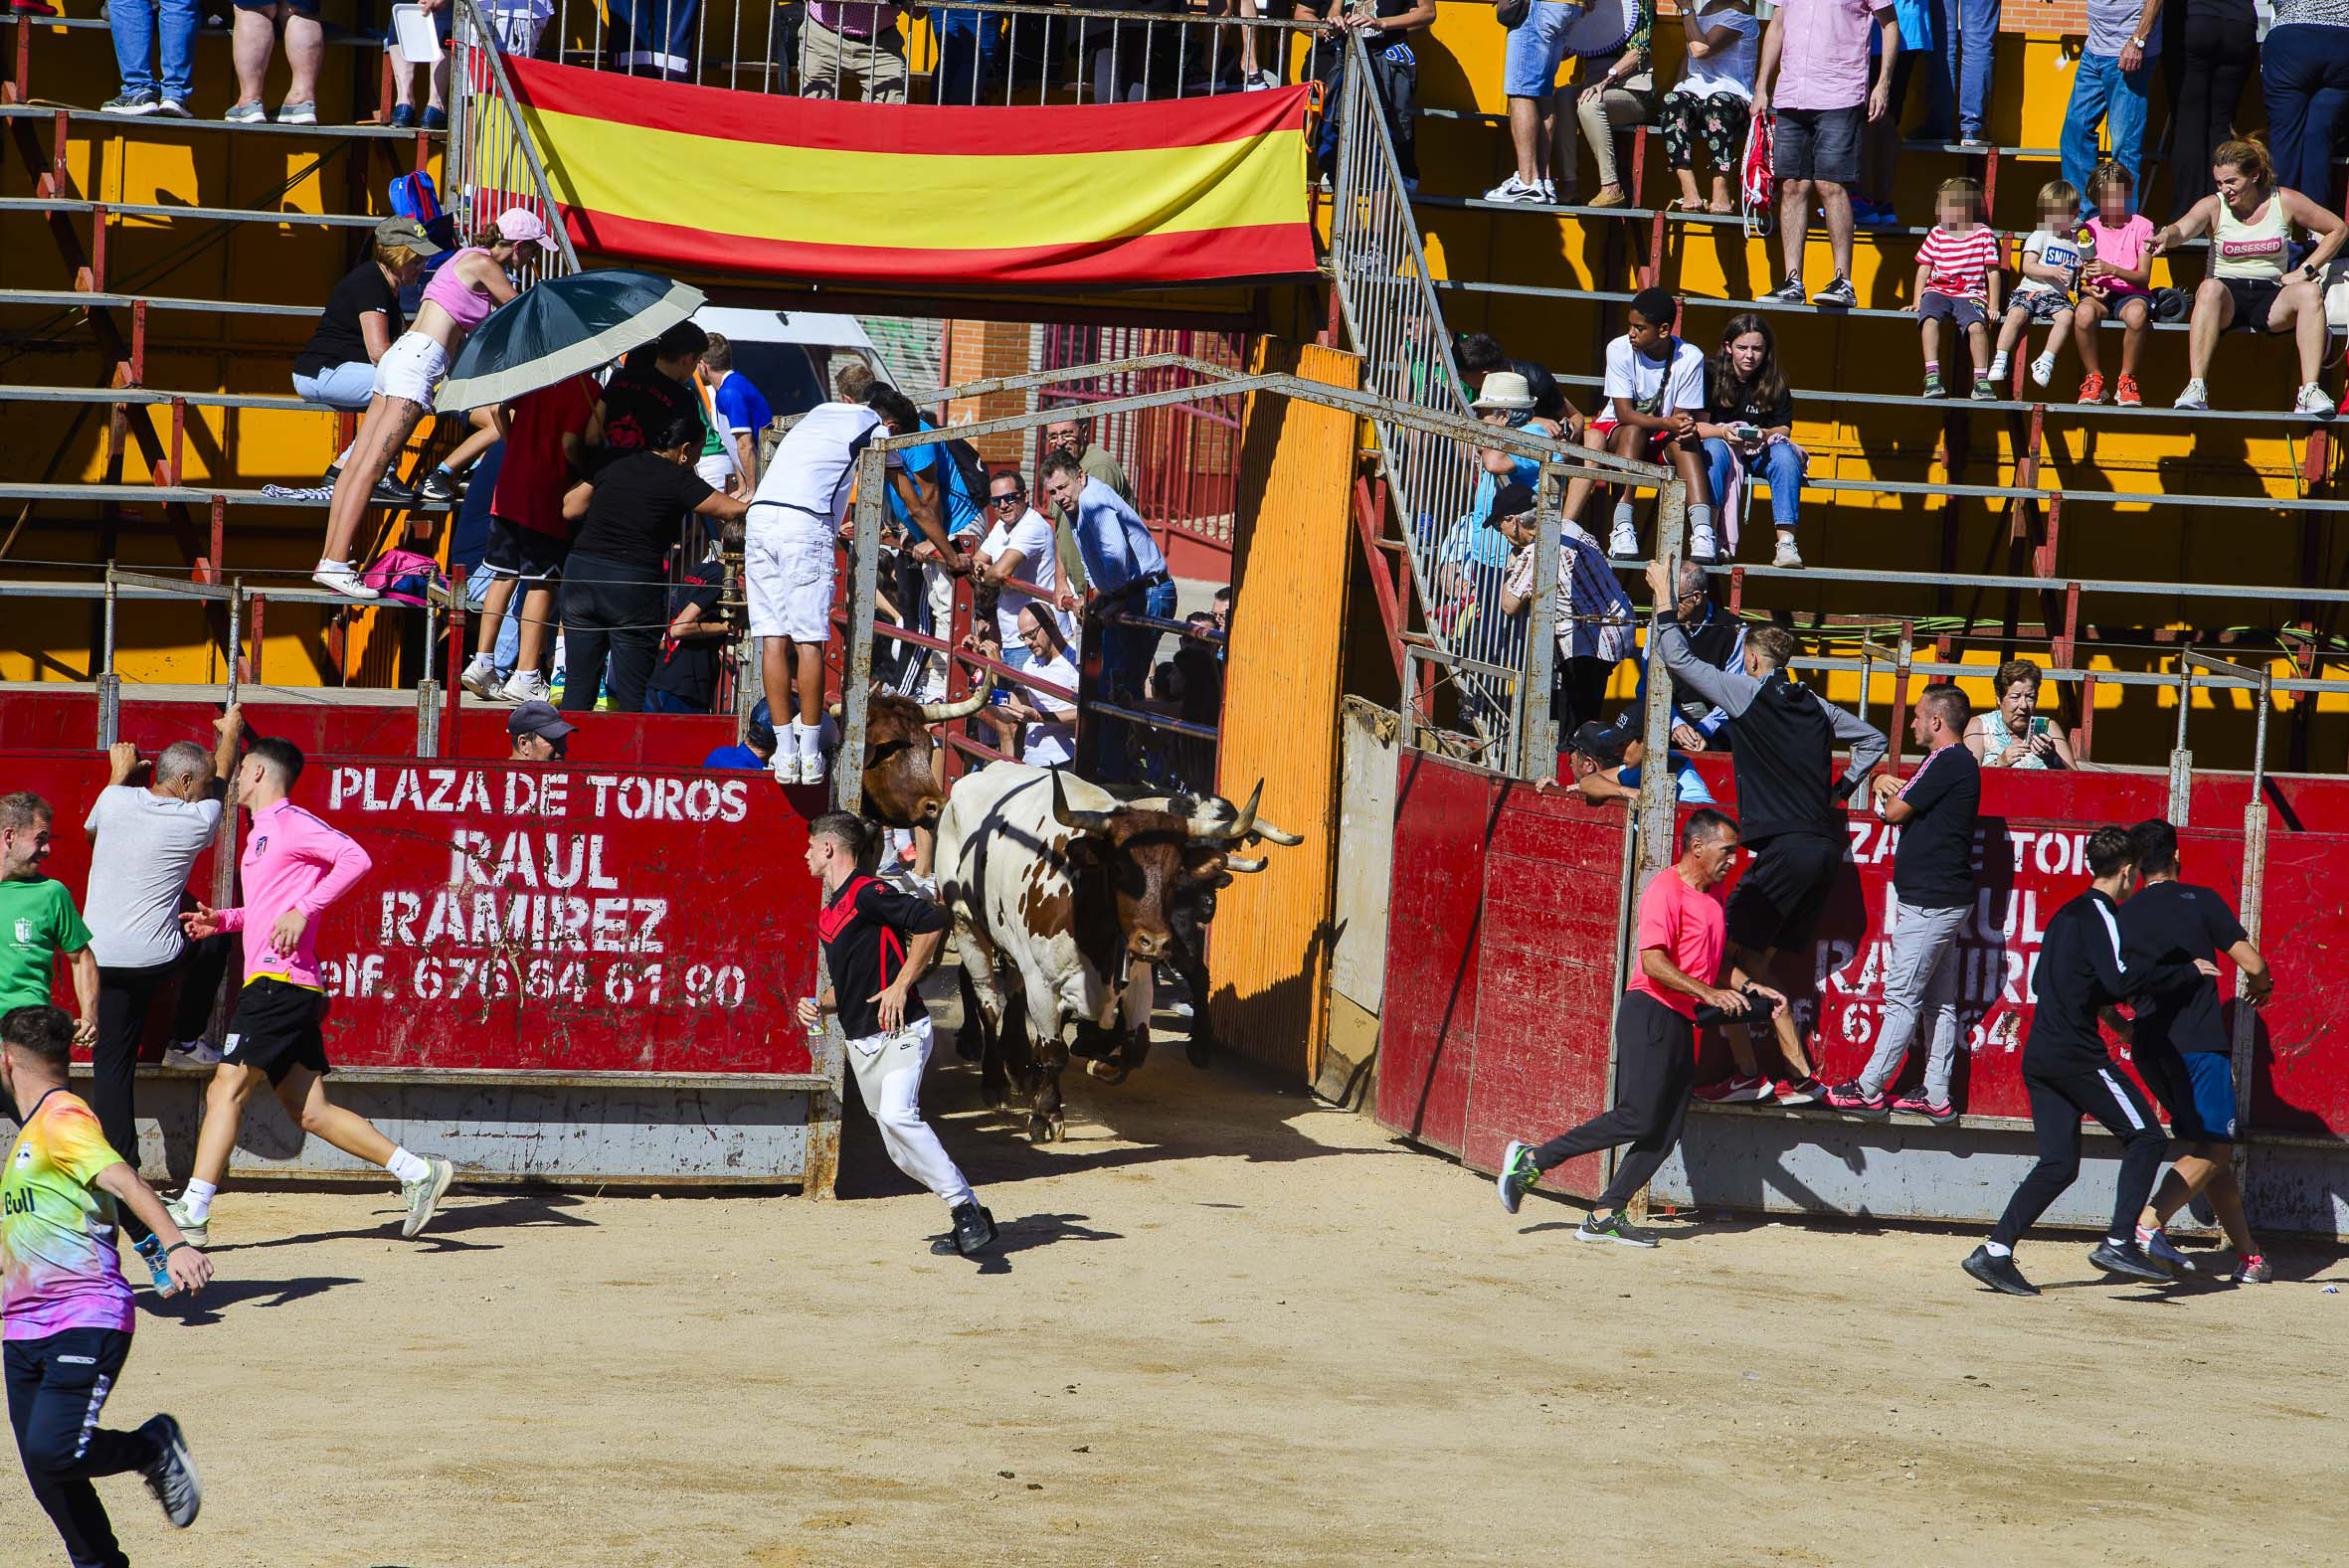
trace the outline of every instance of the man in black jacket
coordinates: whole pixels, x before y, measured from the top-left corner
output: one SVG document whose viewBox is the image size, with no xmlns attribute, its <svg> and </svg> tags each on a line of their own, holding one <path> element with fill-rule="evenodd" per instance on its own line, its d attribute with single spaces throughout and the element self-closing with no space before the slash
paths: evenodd
<svg viewBox="0 0 2349 1568">
<path fill-rule="evenodd" d="M 2021 1274 L 2013 1258 L 2013 1246 L 2079 1174 L 2082 1115 L 2091 1117 L 2123 1142 L 2113 1216 L 2106 1239 L 2090 1253 L 2089 1263 L 2108 1274 L 2167 1285 L 2172 1277 L 2138 1248 L 2135 1229 L 2160 1167 L 2166 1140 L 2145 1098 L 2111 1060 L 2098 1027 L 2103 1010 L 2141 993 L 2165 990 L 2197 971 L 2216 978 L 2217 966 L 2205 960 L 2132 967 L 2124 963 L 2117 909 L 2135 890 L 2140 850 L 2124 828 L 2107 826 L 2098 829 L 2085 847 L 2092 886 L 2059 910 L 2048 922 L 2033 979 L 2035 1010 L 2020 1061 L 2033 1119 L 2039 1161 L 2020 1184 L 1988 1241 L 1963 1260 L 1966 1273 L 1997 1291 L 2022 1297 L 2040 1294 Z"/>
<path fill-rule="evenodd" d="M 1890 750 L 1881 732 L 1792 680 L 1787 669 L 1798 647 L 1792 635 L 1774 626 L 1757 627 L 1746 636 L 1741 669 L 1717 669 L 1696 655 L 1681 624 L 1669 612 L 1675 601 L 1665 565 L 1653 562 L 1646 573 L 1657 613 L 1650 657 L 1660 658 L 1677 686 L 1716 704 L 1727 717 L 1742 837 L 1755 858 L 1727 899 L 1727 939 L 1731 960 L 1758 982 L 1791 994 L 1792 987 L 1776 966 L 1781 954 L 1809 958 L 1820 910 L 1846 858 L 1848 837 L 1840 806 Z M 1818 1101 L 1826 1090 L 1815 1076 L 1790 1008 L 1779 1008 L 1772 1023 L 1792 1079 L 1776 1086 L 1762 1073 L 1749 1043 L 1728 1032 L 1737 1075 L 1727 1083 L 1697 1092 L 1715 1103 L 1770 1100 L 1792 1106 Z M 1852 754 L 1839 783 L 1831 783 L 1833 752 L 1839 740 Z"/>
</svg>

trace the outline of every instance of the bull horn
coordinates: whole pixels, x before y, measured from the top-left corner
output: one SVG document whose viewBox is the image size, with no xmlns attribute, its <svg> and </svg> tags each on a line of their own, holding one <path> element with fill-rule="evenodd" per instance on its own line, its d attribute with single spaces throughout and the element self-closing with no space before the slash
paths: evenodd
<svg viewBox="0 0 2349 1568">
<path fill-rule="evenodd" d="M 1060 769 L 1056 767 L 1050 770 L 1054 819 L 1062 826 L 1082 832 L 1100 832 L 1106 830 L 1116 813 L 1093 810 L 1080 810 L 1072 808 L 1067 804 Z"/>
<path fill-rule="evenodd" d="M 1265 859 L 1236 856 L 1226 856 L 1224 860 L 1224 868 L 1232 872 L 1245 873 L 1262 872 L 1268 863 Z"/>
<path fill-rule="evenodd" d="M 1303 844 L 1302 836 L 1286 832 L 1259 818 L 1250 828 L 1248 837 L 1263 839 L 1277 845 L 1292 847 Z"/>
<path fill-rule="evenodd" d="M 1261 779 L 1255 789 L 1232 823 L 1214 828 L 1202 835 L 1213 839 L 1231 840 L 1240 838 L 1252 829 L 1263 786 Z"/>
<path fill-rule="evenodd" d="M 921 704 L 920 711 L 923 722 L 932 724 L 969 718 L 987 705 L 994 680 L 994 672 L 990 669 L 983 672 L 983 679 L 980 685 L 964 699 L 958 701 Z"/>
</svg>

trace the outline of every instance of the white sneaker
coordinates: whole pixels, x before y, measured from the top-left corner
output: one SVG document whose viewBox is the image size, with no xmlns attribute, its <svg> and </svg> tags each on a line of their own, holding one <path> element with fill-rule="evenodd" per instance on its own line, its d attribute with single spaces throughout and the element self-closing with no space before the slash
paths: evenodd
<svg viewBox="0 0 2349 1568">
<path fill-rule="evenodd" d="M 1629 524 L 1617 524 L 1611 530 L 1607 554 L 1614 559 L 1640 559 L 1641 553 L 1636 528 Z"/>
<path fill-rule="evenodd" d="M 477 653 L 467 664 L 460 675 L 460 686 L 484 700 L 495 701 L 501 697 L 501 684 L 497 677 L 493 657 Z"/>
<path fill-rule="evenodd" d="M 536 669 L 515 671 L 495 693 L 483 693 L 497 699 L 518 704 L 534 700 L 544 701 L 551 700 L 550 690 L 541 674 Z"/>
<path fill-rule="evenodd" d="M 2189 381 L 2173 404 L 2173 408 L 2183 410 L 2207 411 L 2209 407 L 2205 382 L 2198 378 Z"/>
<path fill-rule="evenodd" d="M 416 1181 L 403 1183 L 402 1192 L 407 1212 L 402 1224 L 402 1237 L 414 1238 L 434 1216 L 453 1177 L 453 1164 L 446 1158 L 428 1157 L 426 1176 Z"/>
<path fill-rule="evenodd" d="M 825 760 L 819 751 L 799 758 L 798 782 L 802 784 L 820 784 L 824 783 L 826 774 Z"/>
<path fill-rule="evenodd" d="M 1719 554 L 1717 543 L 1714 530 L 1710 527 L 1692 529 L 1689 558 L 1696 561 L 1712 562 L 1717 559 Z"/>
<path fill-rule="evenodd" d="M 373 601 L 380 597 L 377 590 L 365 584 L 349 563 L 321 559 L 312 575 L 312 581 L 329 591 L 354 600 Z"/>
<path fill-rule="evenodd" d="M 2299 415 L 2330 419 L 2336 411 L 2335 405 L 2319 385 L 2311 383 L 2301 387 L 2293 411 Z"/>
<path fill-rule="evenodd" d="M 1804 562 L 1794 538 L 1790 536 L 1779 536 L 1772 564 L 1776 569 L 1803 570 Z"/>
<path fill-rule="evenodd" d="M 1488 190 L 1483 198 L 1490 202 L 1507 203 L 1535 204 L 1543 202 L 1546 198 L 1540 183 L 1525 183 L 1513 172 L 1500 184 Z"/>
<path fill-rule="evenodd" d="M 792 788 L 801 783 L 801 760 L 796 753 L 779 748 L 770 763 L 770 770 L 779 785 Z"/>
<path fill-rule="evenodd" d="M 2044 389 L 2052 385 L 2055 366 L 2054 356 L 2044 355 L 2031 361 L 2030 374 L 2035 384 Z"/>
<path fill-rule="evenodd" d="M 163 1066 L 188 1070 L 206 1070 L 218 1066 L 222 1059 L 222 1052 L 207 1041 L 199 1039 L 182 1043 L 168 1048 L 162 1056 Z"/>
<path fill-rule="evenodd" d="M 206 1249 L 209 1242 L 208 1222 L 193 1221 L 187 1215 L 184 1197 L 170 1200 L 167 1204 L 167 1211 L 172 1221 L 189 1244 L 200 1250 Z"/>
</svg>

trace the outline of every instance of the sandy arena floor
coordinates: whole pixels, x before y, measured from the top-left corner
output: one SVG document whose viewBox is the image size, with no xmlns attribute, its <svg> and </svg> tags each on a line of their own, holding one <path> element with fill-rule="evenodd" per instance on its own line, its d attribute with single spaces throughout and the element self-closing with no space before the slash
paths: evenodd
<svg viewBox="0 0 2349 1568">
<path fill-rule="evenodd" d="M 109 1424 L 169 1408 L 187 1424 L 208 1488 L 198 1526 L 172 1533 L 132 1478 L 99 1483 L 139 1568 L 1081 1563 L 2148 1563 L 2230 1554 L 2291 1564 L 2341 1560 L 2349 1512 L 2337 1481 L 2349 1295 L 2320 1294 L 2349 1270 L 2332 1258 L 2288 1257 L 2289 1284 L 2167 1295 L 2088 1284 L 2083 1241 L 2039 1240 L 2023 1256 L 2049 1295 L 2021 1303 L 1980 1293 L 1955 1267 L 1971 1236 L 1746 1223 L 1675 1228 L 1657 1253 L 1575 1244 L 1569 1206 L 1534 1198 L 1513 1222 L 1482 1178 L 1395 1144 L 1370 1123 L 1165 1051 L 1120 1090 L 1076 1082 L 1066 1144 L 1035 1150 L 972 1107 L 976 1077 L 947 1054 L 930 1091 L 944 1133 L 1005 1224 L 1003 1255 L 981 1268 L 925 1251 L 942 1213 L 884 1163 L 867 1123 L 851 1124 L 841 1200 L 459 1195 L 421 1245 L 396 1240 L 391 1194 L 231 1192 L 214 1217 L 219 1280 L 201 1302 L 146 1312 Z M 0 1531 L 13 1565 L 65 1560 L 13 1471 L 0 1483 Z"/>
</svg>

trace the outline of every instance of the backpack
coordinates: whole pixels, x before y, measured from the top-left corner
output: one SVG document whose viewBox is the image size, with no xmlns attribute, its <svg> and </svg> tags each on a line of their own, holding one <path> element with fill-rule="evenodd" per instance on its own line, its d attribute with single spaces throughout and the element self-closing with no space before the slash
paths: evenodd
<svg viewBox="0 0 2349 1568">
<path fill-rule="evenodd" d="M 387 551 L 365 570 L 361 580 L 377 590 L 383 599 L 419 607 L 425 606 L 430 591 L 447 586 L 435 559 L 408 550 L 395 548 Z"/>
<path fill-rule="evenodd" d="M 942 462 L 951 464 L 951 472 L 959 479 L 963 493 L 980 511 L 982 528 L 987 522 L 985 510 L 989 489 L 988 471 L 975 446 L 969 439 L 954 437 L 937 445 Z M 944 506 L 942 493 L 942 524 L 953 534 L 951 509 Z"/>
</svg>

